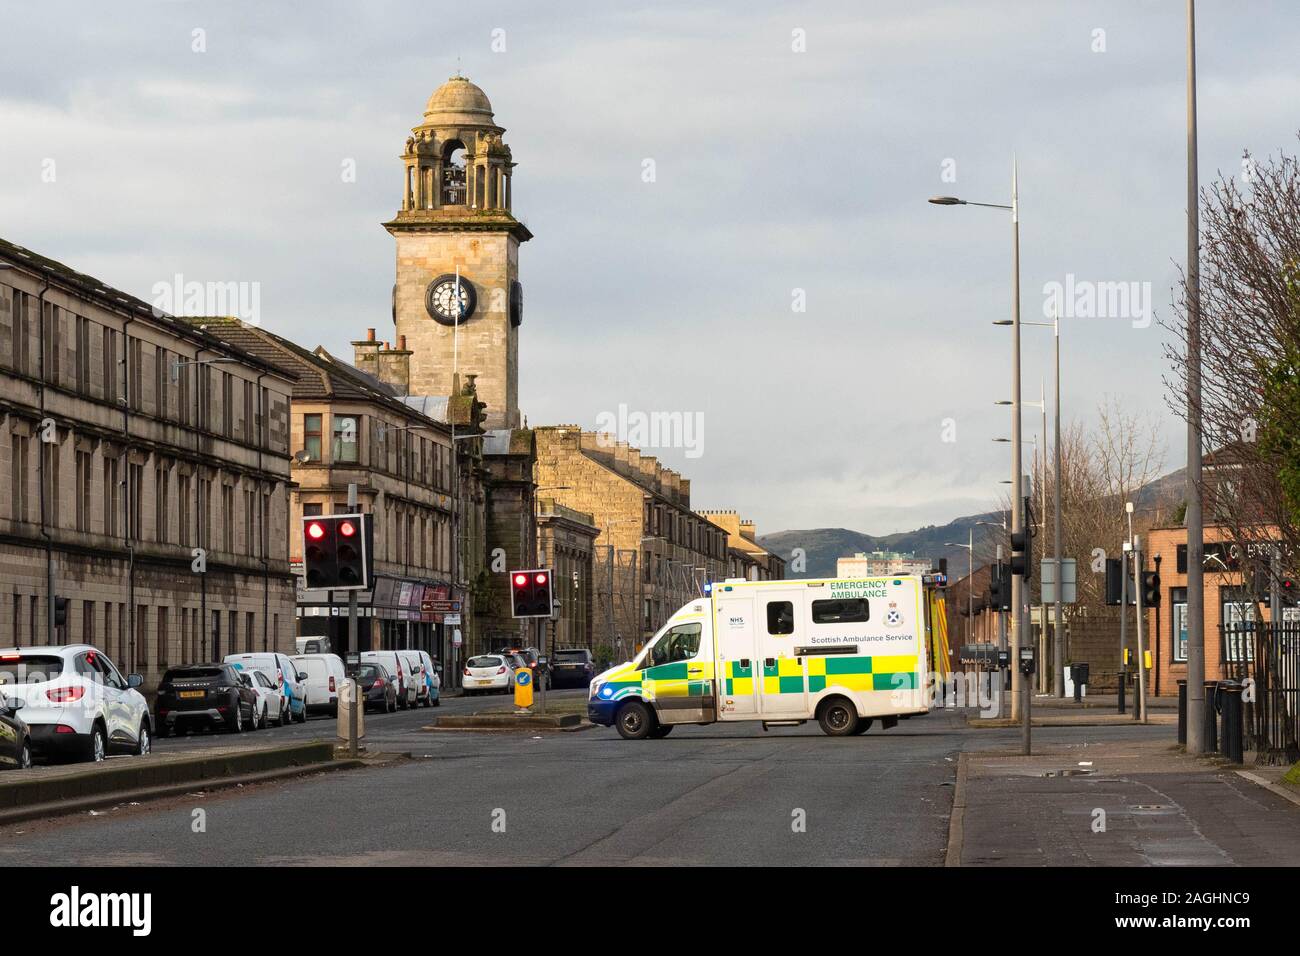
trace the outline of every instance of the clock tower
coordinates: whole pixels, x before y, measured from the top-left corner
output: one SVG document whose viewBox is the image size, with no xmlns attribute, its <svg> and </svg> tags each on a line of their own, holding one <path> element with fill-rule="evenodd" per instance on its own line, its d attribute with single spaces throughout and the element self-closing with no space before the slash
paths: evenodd
<svg viewBox="0 0 1300 956">
<path fill-rule="evenodd" d="M 484 91 L 459 74 L 438 88 L 429 99 L 421 122 L 407 139 L 402 157 L 404 175 L 401 207 L 395 218 L 383 225 L 396 240 L 396 278 L 393 294 L 393 316 L 399 341 L 404 336 L 410 355 L 409 391 L 416 395 L 451 395 L 454 375 L 475 375 L 479 400 L 486 403 L 487 425 L 493 428 L 518 428 L 518 330 L 523 317 L 523 290 L 518 278 L 518 247 L 532 235 L 512 214 L 512 157 Z"/>
</svg>

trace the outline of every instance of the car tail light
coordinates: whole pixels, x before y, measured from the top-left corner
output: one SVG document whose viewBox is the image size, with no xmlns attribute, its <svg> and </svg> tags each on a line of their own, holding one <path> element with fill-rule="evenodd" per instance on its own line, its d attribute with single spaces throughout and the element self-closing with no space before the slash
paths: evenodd
<svg viewBox="0 0 1300 956">
<path fill-rule="evenodd" d="M 54 703 L 71 703 L 80 700 L 83 696 L 85 691 L 84 687 L 78 686 L 70 686 L 53 688 L 45 692 L 48 699 Z"/>
<path fill-rule="evenodd" d="M 76 729 L 68 725 L 60 724 L 56 726 L 55 732 L 58 734 L 76 734 Z"/>
<path fill-rule="evenodd" d="M 498 669 L 497 674 L 505 674 L 506 672 L 506 667 L 503 665 Z"/>
<path fill-rule="evenodd" d="M 463 671 L 464 676 L 472 676 L 471 671 L 469 667 L 465 667 Z"/>
<path fill-rule="evenodd" d="M 332 674 L 329 678 L 328 688 L 330 692 L 335 692 L 336 690 L 335 678 Z"/>
</svg>

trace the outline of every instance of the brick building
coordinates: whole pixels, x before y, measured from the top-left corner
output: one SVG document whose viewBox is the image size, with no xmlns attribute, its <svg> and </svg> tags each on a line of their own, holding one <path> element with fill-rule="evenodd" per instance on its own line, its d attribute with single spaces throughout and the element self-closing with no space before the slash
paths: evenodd
<svg viewBox="0 0 1300 956">
<path fill-rule="evenodd" d="M 737 512 L 724 510 L 705 510 L 698 512 L 710 522 L 727 532 L 728 557 L 726 577 L 754 580 L 775 580 L 784 578 L 785 560 L 759 545 L 756 540 L 756 524 L 751 520 L 741 518 Z"/>
<path fill-rule="evenodd" d="M 123 671 L 140 672 L 151 689 L 167 666 L 256 649 L 294 650 L 294 584 L 288 563 L 286 523 L 290 485 L 289 395 L 293 377 L 218 336 L 156 311 L 147 303 L 16 245 L 0 242 L 0 581 L 0 644 L 90 643 L 108 652 Z M 56 627 L 50 596 L 64 599 L 63 624 Z"/>
</svg>

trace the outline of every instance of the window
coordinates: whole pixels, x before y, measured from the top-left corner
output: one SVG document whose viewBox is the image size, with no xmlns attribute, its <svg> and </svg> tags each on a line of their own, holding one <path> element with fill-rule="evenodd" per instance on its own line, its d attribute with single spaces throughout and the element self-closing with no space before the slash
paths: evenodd
<svg viewBox="0 0 1300 956">
<path fill-rule="evenodd" d="M 359 419 L 354 416 L 333 416 L 333 432 L 332 461 L 337 462 L 358 462 L 358 439 Z"/>
<path fill-rule="evenodd" d="M 165 348 L 155 348 L 155 398 L 156 416 L 160 419 L 166 419 L 168 412 L 168 385 L 171 357 Z"/>
<path fill-rule="evenodd" d="M 304 503 L 302 506 L 302 512 L 305 517 L 318 516 L 323 513 L 322 508 L 323 506 L 319 503 Z"/>
<path fill-rule="evenodd" d="M 1220 619 L 1224 645 L 1224 659 L 1229 662 L 1249 661 L 1253 659 L 1253 626 L 1256 619 L 1256 608 L 1254 602 L 1250 601 L 1246 589 L 1225 587 L 1220 589 L 1221 603 L 1221 615 Z"/>
<path fill-rule="evenodd" d="M 244 532 L 243 553 L 254 555 L 256 551 L 255 525 L 257 509 L 256 492 L 251 488 L 246 488 L 243 493 L 243 524 Z"/>
<path fill-rule="evenodd" d="M 135 664 L 126 663 L 128 667 L 137 666 L 143 669 L 147 668 L 149 660 L 148 623 L 148 608 L 144 605 L 137 605 L 135 628 Z"/>
<path fill-rule="evenodd" d="M 57 441 L 53 443 L 42 442 L 43 472 L 43 483 L 46 505 L 46 522 L 51 527 L 56 529 L 59 525 L 60 501 L 61 497 L 59 493 L 60 487 L 60 447 Z"/>
<path fill-rule="evenodd" d="M 118 459 L 111 457 L 106 457 L 103 462 L 104 534 L 111 537 L 118 533 L 118 523 L 120 499 L 120 491 L 118 477 Z"/>
<path fill-rule="evenodd" d="M 157 625 L 157 660 L 159 669 L 166 669 L 168 665 L 169 612 L 169 607 L 159 607 Z"/>
<path fill-rule="evenodd" d="M 12 349 L 14 370 L 20 374 L 28 374 L 30 367 L 30 357 L 29 344 L 31 336 L 30 329 L 30 318 L 27 307 L 30 296 L 15 289 L 12 298 Z"/>
<path fill-rule="evenodd" d="M 191 481 L 189 475 L 178 475 L 178 543 L 183 546 L 190 546 L 191 494 Z"/>
<path fill-rule="evenodd" d="M 197 418 L 196 427 L 203 430 L 209 429 L 211 422 L 211 374 L 212 370 L 210 365 L 196 365 L 197 410 Z"/>
<path fill-rule="evenodd" d="M 128 468 L 129 485 L 128 490 L 130 510 L 129 515 L 129 535 L 134 540 L 142 540 L 142 506 L 144 495 L 144 465 L 130 464 Z"/>
<path fill-rule="evenodd" d="M 1188 632 L 1187 601 L 1187 588 L 1172 588 L 1171 593 L 1171 618 L 1170 622 L 1171 630 L 1171 645 L 1173 652 L 1173 660 L 1185 662 L 1187 658 Z"/>
<path fill-rule="evenodd" d="M 95 642 L 95 603 L 90 600 L 83 600 L 82 633 L 81 638 L 82 642 L 94 646 Z"/>
<path fill-rule="evenodd" d="M 319 413 L 304 415 L 304 449 L 311 461 L 321 461 L 322 417 Z"/>
<path fill-rule="evenodd" d="M 169 538 L 168 534 L 170 494 L 170 468 L 166 466 L 161 466 L 155 469 L 155 540 L 164 544 Z"/>
<path fill-rule="evenodd" d="M 117 334 L 112 328 L 104 327 L 102 331 L 103 337 L 103 346 L 102 350 L 103 366 L 104 396 L 107 401 L 115 403 L 119 393 L 118 389 L 119 373 L 116 353 L 117 343 Z"/>
<path fill-rule="evenodd" d="M 90 320 L 78 315 L 75 319 L 76 327 L 76 351 L 75 362 L 76 388 L 79 393 L 88 394 L 90 389 Z"/>
<path fill-rule="evenodd" d="M 128 364 L 129 382 L 128 397 L 130 408 L 139 412 L 142 408 L 142 340 L 128 338 L 128 345 L 129 355 Z"/>
<path fill-rule="evenodd" d="M 197 543 L 199 547 L 206 548 L 210 547 L 212 526 L 211 517 L 212 504 L 211 493 L 212 480 L 200 478 L 198 482 L 198 522 Z"/>
<path fill-rule="evenodd" d="M 767 625 L 768 633 L 774 635 L 785 635 L 794 633 L 794 615 L 792 602 L 786 601 L 767 602 Z"/>
<path fill-rule="evenodd" d="M 255 617 L 254 612 L 246 612 L 245 619 L 245 651 L 251 653 L 254 649 L 253 645 L 255 628 Z"/>
<path fill-rule="evenodd" d="M 221 378 L 221 402 L 222 434 L 227 437 L 234 437 L 234 424 L 233 377 L 230 373 L 220 372 Z"/>
<path fill-rule="evenodd" d="M 76 473 L 76 487 L 75 491 L 76 501 L 76 530 L 80 532 L 88 532 L 90 528 L 90 517 L 92 509 L 91 498 L 93 458 L 92 453 L 84 451 L 77 451 L 75 455 Z"/>
<path fill-rule="evenodd" d="M 656 666 L 692 659 L 698 652 L 701 634 L 701 625 L 697 623 L 677 625 L 660 637 L 653 647 L 647 666 Z"/>
<path fill-rule="evenodd" d="M 232 486 L 223 484 L 221 490 L 222 550 L 228 553 L 234 552 L 234 495 Z"/>
<path fill-rule="evenodd" d="M 11 439 L 11 479 L 12 515 L 15 521 L 26 522 L 28 514 L 28 459 L 29 437 L 14 434 Z"/>
<path fill-rule="evenodd" d="M 869 607 L 867 599 L 835 599 L 833 600 L 816 600 L 812 602 L 812 620 L 814 624 L 862 623 L 869 621 Z"/>
<path fill-rule="evenodd" d="M 245 379 L 243 383 L 243 440 L 250 445 L 254 442 L 254 434 L 256 419 L 254 407 L 254 382 Z"/>
</svg>

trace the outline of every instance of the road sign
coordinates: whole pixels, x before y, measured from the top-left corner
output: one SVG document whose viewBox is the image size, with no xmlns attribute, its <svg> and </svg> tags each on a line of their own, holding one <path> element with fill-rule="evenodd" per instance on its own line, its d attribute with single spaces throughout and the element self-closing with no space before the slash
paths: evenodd
<svg viewBox="0 0 1300 956">
<path fill-rule="evenodd" d="M 1041 603 L 1046 604 L 1054 604 L 1056 600 L 1056 559 L 1044 557 L 1041 561 Z M 1077 600 L 1077 568 L 1075 559 L 1061 559 L 1062 585 L 1061 600 L 1063 604 L 1074 604 Z"/>
<path fill-rule="evenodd" d="M 444 614 L 443 621 L 444 624 L 457 625 L 461 624 L 461 614 L 457 613 L 449 613 Z"/>
<path fill-rule="evenodd" d="M 531 670 L 522 667 L 514 674 L 514 702 L 518 708 L 531 708 L 533 701 L 533 688 Z"/>
<path fill-rule="evenodd" d="M 440 613 L 444 614 L 461 612 L 461 601 L 452 600 L 425 599 L 421 603 L 421 610 L 425 613 Z"/>
</svg>

